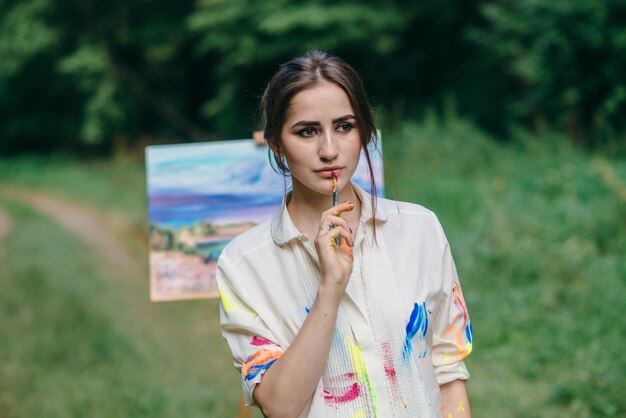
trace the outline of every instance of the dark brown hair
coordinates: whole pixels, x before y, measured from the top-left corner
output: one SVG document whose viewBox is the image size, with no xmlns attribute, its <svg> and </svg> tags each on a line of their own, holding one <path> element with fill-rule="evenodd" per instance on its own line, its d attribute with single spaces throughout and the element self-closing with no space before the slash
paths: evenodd
<svg viewBox="0 0 626 418">
<path fill-rule="evenodd" d="M 339 58 L 318 50 L 312 50 L 301 56 L 293 59 L 283 64 L 267 85 L 261 100 L 261 109 L 264 137 L 270 147 L 269 156 L 273 167 L 278 169 L 283 176 L 288 177 L 290 173 L 284 158 L 280 156 L 281 142 L 281 133 L 292 98 L 299 92 L 313 87 L 323 81 L 331 82 L 342 88 L 347 95 L 354 111 L 359 132 L 362 148 L 366 157 L 370 179 L 373 214 L 376 210 L 376 187 L 368 145 L 378 139 L 372 110 L 369 104 L 361 78 L 357 72 L 349 65 Z"/>
</svg>

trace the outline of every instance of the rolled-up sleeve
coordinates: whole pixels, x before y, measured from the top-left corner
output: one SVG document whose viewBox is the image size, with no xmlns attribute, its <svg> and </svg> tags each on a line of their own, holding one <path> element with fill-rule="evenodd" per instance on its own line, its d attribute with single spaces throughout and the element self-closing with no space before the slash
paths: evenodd
<svg viewBox="0 0 626 418">
<path fill-rule="evenodd" d="M 227 255 L 223 253 L 219 259 L 216 274 L 217 282 L 220 295 L 220 321 L 222 333 L 231 350 L 235 368 L 241 372 L 243 396 L 246 405 L 254 405 L 253 390 L 269 367 L 283 355 L 284 349 L 277 344 L 276 340 L 262 319 L 244 296 L 235 279 L 244 280 L 245 271 L 236 271 Z"/>
<path fill-rule="evenodd" d="M 434 318 L 432 357 L 432 362 L 436 373 L 438 384 L 441 385 L 458 379 L 465 380 L 469 379 L 469 373 L 463 361 L 471 352 L 473 343 L 472 326 L 453 259 L 447 241 L 445 241 L 441 270 L 442 276 L 442 292 L 443 296 L 440 300 Z"/>
</svg>

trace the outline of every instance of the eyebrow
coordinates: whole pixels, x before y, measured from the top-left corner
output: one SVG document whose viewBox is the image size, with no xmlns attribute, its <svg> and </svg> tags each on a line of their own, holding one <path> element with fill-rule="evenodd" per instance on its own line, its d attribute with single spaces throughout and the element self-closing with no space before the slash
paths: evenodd
<svg viewBox="0 0 626 418">
<path fill-rule="evenodd" d="M 317 121 L 309 121 L 301 120 L 303 121 L 299 121 L 292 125 L 292 128 L 298 126 L 318 126 L 321 124 Z M 333 123 L 343 122 L 344 121 L 357 118 L 353 115 L 349 114 L 332 120 Z"/>
</svg>

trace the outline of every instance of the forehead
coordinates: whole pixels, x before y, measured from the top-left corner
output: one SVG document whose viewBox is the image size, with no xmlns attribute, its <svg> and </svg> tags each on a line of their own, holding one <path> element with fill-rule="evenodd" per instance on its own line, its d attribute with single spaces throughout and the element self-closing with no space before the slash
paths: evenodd
<svg viewBox="0 0 626 418">
<path fill-rule="evenodd" d="M 311 87 L 300 92 L 293 96 L 290 103 L 287 114 L 287 120 L 310 120 L 314 121 L 328 118 L 332 119 L 350 114 L 354 115 L 348 96 L 344 90 L 336 84 L 328 81 L 323 81 Z"/>
</svg>

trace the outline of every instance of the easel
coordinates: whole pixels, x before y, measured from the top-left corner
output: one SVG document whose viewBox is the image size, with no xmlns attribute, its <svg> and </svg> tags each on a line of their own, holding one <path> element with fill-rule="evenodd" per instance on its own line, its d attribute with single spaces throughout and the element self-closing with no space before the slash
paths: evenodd
<svg viewBox="0 0 626 418">
<path fill-rule="evenodd" d="M 245 406 L 244 402 L 243 397 L 244 396 L 240 395 L 240 403 L 237 418 L 251 418 L 252 416 L 252 408 L 250 407 Z"/>
</svg>

